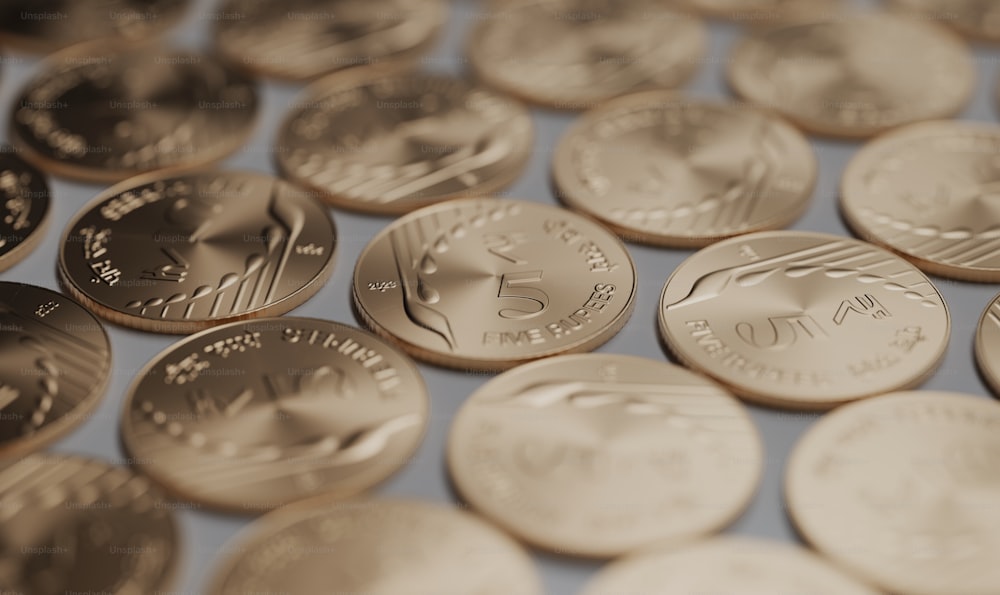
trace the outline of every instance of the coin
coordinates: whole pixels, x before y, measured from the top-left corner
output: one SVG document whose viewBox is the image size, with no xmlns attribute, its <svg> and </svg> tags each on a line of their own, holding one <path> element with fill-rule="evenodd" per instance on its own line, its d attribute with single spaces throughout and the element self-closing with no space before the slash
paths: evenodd
<svg viewBox="0 0 1000 595">
<path fill-rule="evenodd" d="M 791 223 L 805 210 L 815 184 L 817 163 L 808 141 L 793 127 L 756 109 L 679 96 L 668 91 L 649 91 L 615 99 L 585 114 L 561 139 L 553 160 L 553 177 L 559 198 L 568 205 L 600 220 L 628 240 L 677 247 L 704 246 L 721 238 L 757 230 L 779 228 Z"/>
<path fill-rule="evenodd" d="M 319 592 L 362 593 L 369 595 L 495 595 L 540 595 L 544 592 L 530 558 L 513 540 L 470 514 L 428 503 L 398 500 L 332 501 L 321 498 L 277 510 L 258 521 L 239 543 L 239 554 L 230 558 L 216 573 L 208 593 L 215 595 L 239 595 L 262 591 L 309 595 Z"/>
<path fill-rule="evenodd" d="M 975 339 L 975 353 L 978 366 L 984 378 L 995 393 L 1000 394 L 1000 296 L 996 296 L 979 319 Z"/>
<path fill-rule="evenodd" d="M 515 368 L 488 382 L 467 400 L 453 421 L 446 451 L 452 479 L 459 493 L 477 511 L 528 542 L 559 553 L 609 558 L 660 542 L 685 540 L 721 529 L 740 515 L 752 498 L 761 475 L 763 454 L 760 438 L 745 408 L 720 386 L 685 369 L 667 363 L 623 355 L 586 354 L 555 357 Z"/>
<path fill-rule="evenodd" d="M 141 372 L 129 391 L 122 423 L 123 444 L 140 469 L 177 496 L 217 508 L 244 513 L 259 512 L 318 493 L 347 497 L 382 481 L 407 462 L 420 443 L 428 421 L 428 399 L 421 376 L 408 358 L 369 333 L 330 321 L 286 317 L 235 323 L 207 330 L 178 342 L 161 353 Z"/>
<path fill-rule="evenodd" d="M 24 152 L 24 157 L 41 168 L 63 176 L 94 182 L 113 182 L 154 170 L 180 170 L 196 168 L 222 159 L 240 147 L 252 129 L 257 109 L 257 94 L 253 82 L 210 56 L 162 49 L 155 46 L 139 48 L 97 42 L 63 50 L 47 59 L 40 70 L 21 91 L 12 109 L 10 129 L 13 145 Z"/>
<path fill-rule="evenodd" d="M 750 35 L 734 47 L 727 71 L 730 84 L 739 95 L 755 103 L 775 110 L 810 132 L 841 137 L 867 137 L 897 126 L 920 120 L 948 117 L 960 111 L 969 100 L 975 85 L 975 72 L 970 52 L 963 41 L 935 24 L 887 14 L 853 14 L 759 31 Z"/>
<path fill-rule="evenodd" d="M 786 498 L 791 516 L 802 535 L 829 559 L 889 592 L 913 595 L 994 595 L 1000 582 L 1000 567 L 995 563 L 1000 552 L 1000 511 L 995 504 L 1000 496 L 1000 406 L 984 398 L 944 392 L 913 392 L 891 394 L 841 408 L 819 420 L 794 448 L 786 473 Z"/>
<path fill-rule="evenodd" d="M 609 231 L 581 216 L 548 205 L 518 200 L 480 198 L 456 200 L 420 209 L 393 222 L 371 241 L 359 257 L 354 274 L 354 300 L 358 316 L 375 332 L 399 343 L 410 354 L 434 364 L 468 370 L 497 370 L 558 353 L 588 351 L 606 342 L 624 326 L 634 306 L 637 271 L 625 247 Z"/>
<path fill-rule="evenodd" d="M 839 571 L 821 558 L 802 548 L 782 543 L 741 537 L 717 537 L 676 549 L 646 552 L 621 559 L 604 568 L 583 591 L 583 595 L 613 595 L 636 594 L 650 595 L 701 594 L 724 595 L 773 595 L 781 593 L 797 593 L 813 595 L 877 595 L 876 591 Z"/>
<path fill-rule="evenodd" d="M 890 7 L 922 17 L 935 20 L 971 38 L 994 42 L 1000 41 L 1000 6 L 993 0 L 885 0 Z"/>
<path fill-rule="evenodd" d="M 175 26 L 183 17 L 190 4 L 190 0 L 4 0 L 0 5 L 0 40 L 6 45 L 37 52 L 51 52 L 80 42 L 102 39 L 113 39 L 130 42 L 142 42 L 162 35 Z"/>
<path fill-rule="evenodd" d="M 841 196 L 841 209 L 845 219 L 860 237 L 897 251 L 927 272 L 963 280 L 995 282 L 1000 280 L 1000 209 L 993 204 L 1000 191 L 1000 162 L 995 158 L 1000 146 L 1000 126 L 986 124 L 944 121 L 910 125 L 875 139 L 855 154 L 844 173 Z"/>
<path fill-rule="evenodd" d="M 445 199 L 496 192 L 514 181 L 523 170 L 532 152 L 533 126 L 528 110 L 520 103 L 458 79 L 439 75 L 417 73 L 375 77 L 346 77 L 337 73 L 310 86 L 285 120 L 278 137 L 277 165 L 286 177 L 322 193 L 332 205 L 378 214 L 398 214 Z"/>
<path fill-rule="evenodd" d="M 694 17 L 671 10 L 658 0 L 531 0 L 493 8 L 485 12 L 471 35 L 467 49 L 471 66 L 477 76 L 486 83 L 532 102 L 560 109 L 584 109 L 609 98 L 636 90 L 679 86 L 697 71 L 707 43 L 704 26 Z"/>
<path fill-rule="evenodd" d="M 313 197 L 283 181 L 258 173 L 205 171 L 177 176 L 156 174 L 130 179 L 105 191 L 73 218 L 64 233 L 59 259 L 60 278 L 67 291 L 91 310 L 114 323 L 149 331 L 167 333 L 188 333 L 231 321 L 281 314 L 299 306 L 319 290 L 331 274 L 336 241 L 334 224 L 326 210 Z"/>
<path fill-rule="evenodd" d="M 179 555 L 179 534 L 170 507 L 148 483 L 125 468 L 86 458 L 51 454 L 36 454 L 0 464 L 0 554 L 4 562 L 0 569 L 0 584 L 7 593 L 29 593 L 33 595 L 63 595 L 71 593 L 106 593 L 119 595 L 162 592 L 169 588 Z"/>
<path fill-rule="evenodd" d="M 447 7 L 443 0 L 227 0 L 213 13 L 216 48 L 231 64 L 266 76 L 295 80 L 311 79 L 327 73 L 360 66 L 368 68 L 412 61 L 432 46 L 446 19 Z"/>
<path fill-rule="evenodd" d="M 62 295 L 44 288 L 12 282 L 0 282 L 0 413 L 0 457 L 14 457 L 43 448 L 82 424 L 96 407 L 103 396 L 111 366 L 110 343 L 101 324 L 81 306 Z"/>
<path fill-rule="evenodd" d="M 47 226 L 50 197 L 49 189 L 44 175 L 17 155 L 13 148 L 8 146 L 0 146 L 0 271 L 6 270 L 28 255 L 39 243 Z"/>
<path fill-rule="evenodd" d="M 739 395 L 761 404 L 798 409 L 823 409 L 857 399 L 917 385 L 933 372 L 945 353 L 950 331 L 949 313 L 941 294 L 918 269 L 882 248 L 841 236 L 797 231 L 777 231 L 752 234 L 726 240 L 699 251 L 681 264 L 668 279 L 660 300 L 659 325 L 668 347 L 684 362 L 716 379 Z"/>
<path fill-rule="evenodd" d="M 711 17 L 720 18 L 752 25 L 797 20 L 810 16 L 827 15 L 841 8 L 842 0 L 678 0 L 678 3 Z"/>
</svg>

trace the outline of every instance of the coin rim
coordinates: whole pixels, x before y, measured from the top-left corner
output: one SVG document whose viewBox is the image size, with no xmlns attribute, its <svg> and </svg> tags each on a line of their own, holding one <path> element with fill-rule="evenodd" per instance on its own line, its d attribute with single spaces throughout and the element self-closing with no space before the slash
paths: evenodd
<svg viewBox="0 0 1000 595">
<path fill-rule="evenodd" d="M 994 395 L 1000 395 L 1000 370 L 989 362 L 989 349 L 986 344 L 986 340 L 984 334 L 984 328 L 987 323 L 987 318 L 990 311 L 994 305 L 1000 303 L 1000 295 L 995 295 L 989 302 L 983 311 L 979 318 L 976 329 L 973 348 L 977 367 L 986 383 L 992 391 Z"/>
<path fill-rule="evenodd" d="M 42 171 L 18 156 L 18 152 L 14 151 L 13 156 L 29 168 L 31 173 L 41 179 L 46 193 L 44 210 L 37 223 L 18 244 L 8 251 L 0 256 L 0 272 L 3 272 L 18 264 L 30 255 L 42 241 L 50 226 L 53 196 L 47 175 Z"/>
</svg>

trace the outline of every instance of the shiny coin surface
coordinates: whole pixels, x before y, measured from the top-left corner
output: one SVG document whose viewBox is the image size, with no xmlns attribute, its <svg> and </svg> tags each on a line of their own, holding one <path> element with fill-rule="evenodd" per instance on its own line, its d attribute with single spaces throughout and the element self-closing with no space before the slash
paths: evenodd
<svg viewBox="0 0 1000 595">
<path fill-rule="evenodd" d="M 190 0 L 3 0 L 0 4 L 0 39 L 4 44 L 40 52 L 50 52 L 81 42 L 100 39 L 112 39 L 133 42 L 142 42 L 166 32 L 180 21 L 190 4 Z"/>
<path fill-rule="evenodd" d="M 842 7 L 842 0 L 676 0 L 679 4 L 696 10 L 708 16 L 725 19 L 752 26 L 784 21 L 790 21 L 818 15 L 829 15 Z"/>
<path fill-rule="evenodd" d="M 847 401 L 918 385 L 940 362 L 948 343 L 951 319 L 941 294 L 917 268 L 884 249 L 849 238 L 809 232 L 765 232 L 729 239 L 701 250 L 680 265 L 666 283 L 660 302 L 659 325 L 667 345 L 682 361 L 722 382 L 742 397 L 768 405 L 801 409 L 825 409 Z"/>
<path fill-rule="evenodd" d="M 336 243 L 334 223 L 324 208 L 314 197 L 280 180 L 258 173 L 208 171 L 179 176 L 152 175 L 133 179 L 108 189 L 82 210 L 67 227 L 60 252 L 59 275 L 67 290 L 88 308 L 111 321 L 143 330 L 168 333 L 189 333 L 233 320 L 281 314 L 293 309 L 315 294 L 330 276 Z"/>
<path fill-rule="evenodd" d="M 605 567 L 587 587 L 581 595 L 677 595 L 682 594 L 745 595 L 807 594 L 812 595 L 877 595 L 876 591 L 839 571 L 821 558 L 804 549 L 783 543 L 736 537 L 721 537 L 703 541 L 677 549 L 647 552 L 624 558 Z"/>
<path fill-rule="evenodd" d="M 446 3 L 442 0 L 225 0 L 214 13 L 216 46 L 232 65 L 268 76 L 296 80 L 310 79 L 331 72 L 354 67 L 371 67 L 413 60 L 431 47 L 446 18 Z"/>
<path fill-rule="evenodd" d="M 744 406 L 718 385 L 676 365 L 630 356 L 586 354 L 556 357 L 518 367 L 489 382 L 467 400 L 453 422 L 447 449 L 451 477 L 460 494 L 472 507 L 526 541 L 562 553 L 610 558 L 658 542 L 678 541 L 713 532 L 734 521 L 751 500 L 761 475 L 763 454 L 759 436 Z"/>
<path fill-rule="evenodd" d="M 560 109 L 585 109 L 612 97 L 640 89 L 674 87 L 686 81 L 698 68 L 706 47 L 706 35 L 703 25 L 696 18 L 671 10 L 658 0 L 531 0 L 504 5 L 497 3 L 484 16 L 470 38 L 468 50 L 471 65 L 477 76 L 488 84 L 530 101 Z"/>
<path fill-rule="evenodd" d="M 760 31 L 748 37 L 734 47 L 728 67 L 728 78 L 733 89 L 744 98 L 783 114 L 807 130 L 826 135 L 849 137 L 867 137 L 893 127 L 920 120 L 948 117 L 960 111 L 968 101 L 975 86 L 975 73 L 970 51 L 962 40 L 932 23 L 884 14 L 855 14 Z"/>
<path fill-rule="evenodd" d="M 347 497 L 378 483 L 406 463 L 418 446 L 428 422 L 428 401 L 423 381 L 411 360 L 368 332 L 323 320 L 288 317 L 235 323 L 201 332 L 174 345 L 156 357 L 131 387 L 122 424 L 123 443 L 138 467 L 178 496 L 226 510 L 247 513 L 259 512 L 321 492 Z"/>
<path fill-rule="evenodd" d="M 722 238 L 747 232 L 783 227 L 796 219 L 806 207 L 816 181 L 817 161 L 807 140 L 791 125 L 751 108 L 680 97 L 668 91 L 652 91 L 615 99 L 584 115 L 559 143 L 553 162 L 553 177 L 560 199 L 570 206 L 602 220 L 626 239 L 671 246 L 703 246 Z"/>
<path fill-rule="evenodd" d="M 1000 126 L 968 122 L 933 122 L 915 124 L 892 132 L 872 141 L 855 154 L 844 173 L 841 195 L 841 209 L 846 220 L 859 236 L 897 251 L 927 272 L 964 280 L 994 282 L 1000 281 L 1000 206 L 996 200 L 1000 193 L 1000 162 L 996 159 L 1000 144 Z"/>
<path fill-rule="evenodd" d="M 1000 495 L 1000 405 L 981 397 L 939 392 L 911 392 L 891 394 L 843 407 L 821 418 L 796 445 L 789 461 L 786 476 L 786 499 L 792 519 L 805 539 L 839 565 L 873 582 L 888 592 L 915 595 L 995 595 L 1000 584 L 1000 509 L 997 505 Z"/>
<path fill-rule="evenodd" d="M 452 77 L 415 73 L 373 78 L 348 78 L 336 74 L 310 87 L 285 121 L 278 138 L 277 164 L 285 176 L 323 194 L 335 206 L 374 213 L 398 214 L 450 198 L 495 192 L 514 181 L 524 168 L 532 151 L 533 127 L 528 110 L 518 102 Z"/>
<path fill-rule="evenodd" d="M 530 558 L 513 540 L 470 514 L 435 505 L 416 502 L 384 500 L 338 502 L 316 499 L 278 510 L 260 519 L 238 546 L 239 553 L 220 569 L 207 592 L 213 595 L 244 595 L 251 592 L 272 592 L 293 595 L 312 595 L 318 592 L 343 593 L 363 593 L 367 595 L 540 595 L 544 592 Z"/>
<path fill-rule="evenodd" d="M 358 315 L 373 331 L 399 342 L 410 354 L 435 364 L 462 369 L 502 370 L 533 359 L 569 352 L 589 351 L 610 339 L 625 324 L 633 308 L 637 277 L 634 265 L 623 244 L 606 229 L 581 216 L 549 205 L 517 200 L 484 198 L 457 200 L 421 209 L 393 222 L 370 242 L 359 258 L 354 275 L 354 299 Z"/>
<path fill-rule="evenodd" d="M 0 584 L 7 593 L 39 595 L 61 595 L 80 593 L 125 595 L 162 592 L 169 587 L 180 554 L 178 530 L 169 505 L 147 481 L 125 468 L 90 459 L 57 455 L 37 454 L 21 459 L 0 463 L 0 555 L 4 562 L 0 569 Z"/>
<path fill-rule="evenodd" d="M 139 48 L 93 43 L 64 50 L 48 58 L 40 71 L 22 90 L 13 107 L 9 129 L 13 144 L 24 152 L 23 156 L 43 169 L 68 177 L 97 182 L 113 182 L 148 171 L 193 169 L 220 160 L 241 146 L 252 130 L 257 110 L 257 93 L 252 81 L 207 55 L 169 51 L 152 46 Z"/>
<path fill-rule="evenodd" d="M 0 271 L 7 269 L 28 255 L 41 240 L 47 224 L 50 201 L 50 192 L 45 176 L 35 168 L 20 158 L 10 146 L 0 146 Z"/>
<path fill-rule="evenodd" d="M 993 0 L 885 0 L 890 7 L 906 11 L 921 17 L 933 19 L 972 38 L 995 42 L 1000 41 L 1000 4 Z"/>
<path fill-rule="evenodd" d="M 69 298 L 48 289 L 13 282 L 0 282 L 0 455 L 11 457 L 39 449 L 61 437 L 84 422 L 103 397 L 111 365 L 110 343 L 102 326 L 94 316 Z"/>
<path fill-rule="evenodd" d="M 979 369 L 994 392 L 1000 394 L 1000 296 L 996 296 L 991 302 L 980 318 L 975 337 L 975 354 Z"/>
</svg>

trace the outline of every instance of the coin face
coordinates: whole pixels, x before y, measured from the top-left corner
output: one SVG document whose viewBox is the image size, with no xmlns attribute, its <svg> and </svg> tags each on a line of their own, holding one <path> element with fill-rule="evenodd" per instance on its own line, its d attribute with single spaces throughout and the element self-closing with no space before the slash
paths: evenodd
<svg viewBox="0 0 1000 595">
<path fill-rule="evenodd" d="M 430 49 L 446 19 L 447 7 L 443 0 L 225 0 L 212 16 L 215 21 L 215 40 L 217 49 L 233 65 L 267 76 L 296 80 L 310 79 L 327 73 L 360 66 L 368 68 L 412 60 Z"/>
<path fill-rule="evenodd" d="M 81 211 L 66 229 L 60 253 L 59 274 L 67 290 L 89 308 L 110 321 L 148 331 L 170 333 L 189 333 L 227 322 L 288 312 L 316 293 L 331 274 L 336 241 L 334 223 L 322 205 L 307 193 L 269 176 L 257 173 L 209 171 L 178 176 L 152 175 L 133 179 L 108 189 Z"/>
<path fill-rule="evenodd" d="M 1000 405 L 987 399 L 953 393 L 911 392 L 897 393 L 846 406 L 823 417 L 802 439 L 791 455 L 786 474 L 786 498 L 791 516 L 803 536 L 828 558 L 890 592 L 918 595 L 987 595 L 996 593 L 1000 572 L 996 562 L 1000 549 L 1000 511 L 995 504 L 1000 496 Z"/>
<path fill-rule="evenodd" d="M 28 255 L 41 240 L 47 224 L 50 199 L 49 189 L 44 175 L 35 168 L 20 158 L 10 146 L 0 146 L 0 271 L 5 270 L 15 264 Z"/>
<path fill-rule="evenodd" d="M 10 132 L 13 144 L 24 152 L 24 157 L 42 168 L 61 175 L 88 181 L 112 182 L 153 170 L 180 170 L 200 167 L 219 160 L 239 148 L 252 130 L 257 108 L 257 93 L 252 81 L 208 55 L 170 51 L 153 46 L 137 48 L 94 42 L 65 50 L 48 58 L 40 71 L 22 90 L 12 109 Z"/>
<path fill-rule="evenodd" d="M 677 247 L 703 246 L 722 238 L 747 232 L 784 227 L 800 215 L 807 205 L 816 181 L 816 160 L 808 141 L 793 127 L 756 109 L 681 97 L 669 91 L 652 91 L 614 99 L 584 115 L 560 141 L 553 162 L 553 179 L 560 198 L 570 206 L 603 221 L 626 239 Z"/>
<path fill-rule="evenodd" d="M 703 25 L 695 17 L 672 11 L 658 0 L 638 0 L 626 2 L 615 0 L 533 0 L 492 7 L 480 21 L 470 38 L 468 49 L 470 63 L 476 75 L 486 83 L 532 102 L 560 109 L 584 109 L 612 97 L 641 89 L 675 87 L 687 80 L 698 68 L 706 47 L 706 35 Z"/>
<path fill-rule="evenodd" d="M 415 73 L 375 77 L 349 77 L 334 75 L 311 86 L 284 122 L 278 137 L 277 165 L 286 177 L 320 192 L 335 206 L 379 214 L 398 214 L 447 199 L 496 192 L 517 179 L 532 152 L 533 128 L 529 112 L 522 104 L 456 78 L 437 75 Z"/>
<path fill-rule="evenodd" d="M 775 110 L 811 132 L 841 137 L 866 137 L 897 126 L 920 120 L 948 117 L 960 111 L 968 101 L 975 86 L 975 73 L 969 49 L 959 38 L 932 23 L 886 14 L 846 14 L 838 17 L 758 31 L 734 46 L 728 66 L 728 81 L 737 93 L 750 101 Z"/>
<path fill-rule="evenodd" d="M 975 354 L 979 369 L 994 392 L 1000 394 L 1000 296 L 996 296 L 991 302 L 980 318 L 975 337 Z"/>
<path fill-rule="evenodd" d="M 472 507 L 526 541 L 562 553 L 610 558 L 658 542 L 683 540 L 712 532 L 735 520 L 751 500 L 762 471 L 762 445 L 745 407 L 718 385 L 678 366 L 631 356 L 586 354 L 556 357 L 518 367 L 490 381 L 468 399 L 454 420 L 448 443 L 448 462 L 455 488 Z"/>
<path fill-rule="evenodd" d="M 37 595 L 63 595 L 69 593 L 104 593 L 120 595 L 159 592 L 169 588 L 179 555 L 178 530 L 169 506 L 147 480 L 137 476 L 127 469 L 95 460 L 54 454 L 36 454 L 0 464 L 0 552 L 4 562 L 0 570 L 0 582 L 7 592 Z"/>
<path fill-rule="evenodd" d="M 822 409 L 860 398 L 917 385 L 931 373 L 945 353 L 950 330 L 949 313 L 940 293 L 918 269 L 890 252 L 863 242 L 838 236 L 808 232 L 784 231 L 758 233 L 727 240 L 701 250 L 681 264 L 667 281 L 660 301 L 659 324 L 668 347 L 685 363 L 717 379 L 743 397 L 767 405 L 800 409 Z"/>
<path fill-rule="evenodd" d="M 234 323 L 202 332 L 173 345 L 154 359 L 130 389 L 122 424 L 123 442 L 140 469 L 180 497 L 235 512 L 254 513 L 322 492 L 347 497 L 374 485 L 405 464 L 419 445 L 428 420 L 428 399 L 422 379 L 409 359 L 376 337 L 364 331 L 328 321 L 288 317 Z"/>
<path fill-rule="evenodd" d="M 678 0 L 679 3 L 712 17 L 730 20 L 751 25 L 796 20 L 805 17 L 830 14 L 841 8 L 842 0 Z"/>
<path fill-rule="evenodd" d="M 165 33 L 179 22 L 190 5 L 190 0 L 4 0 L 0 5 L 0 39 L 6 45 L 38 52 L 50 52 L 81 42 L 100 39 L 112 39 L 130 42 L 142 42 Z"/>
<path fill-rule="evenodd" d="M 960 32 L 965 35 L 977 39 L 995 42 L 1000 41 L 1000 6 L 994 0 L 885 0 L 890 7 L 911 13 L 921 17 L 933 19 Z"/>
<path fill-rule="evenodd" d="M 915 124 L 892 132 L 872 141 L 855 154 L 844 173 L 841 196 L 841 208 L 846 221 L 864 239 L 881 244 L 900 253 L 928 272 L 957 279 L 992 282 L 1000 281 L 1000 251 L 998 247 L 1000 208 L 994 201 L 1000 193 L 1000 162 L 995 158 L 1000 144 L 1000 126 L 986 124 L 943 121 Z"/>
<path fill-rule="evenodd" d="M 625 594 L 662 595 L 688 594 L 737 595 L 767 595 L 799 593 L 813 595 L 877 595 L 876 591 L 844 574 L 819 557 L 802 548 L 780 543 L 740 537 L 717 537 L 676 549 L 646 552 L 621 559 L 605 567 L 585 589 L 582 595 L 621 595 Z"/>
<path fill-rule="evenodd" d="M 12 282 L 0 282 L 0 455 L 10 458 L 41 449 L 83 423 L 102 398 L 107 384 L 111 363 L 109 340 L 99 321 L 78 304 L 62 295 L 44 288 Z"/>
<path fill-rule="evenodd" d="M 354 299 L 358 316 L 377 333 L 394 340 L 414 356 L 438 365 L 473 370 L 500 370 L 541 357 L 593 349 L 610 339 L 624 325 L 634 306 L 636 274 L 632 260 L 620 241 L 604 228 L 579 215 L 547 205 L 519 200 L 482 198 L 457 200 L 421 209 L 393 222 L 370 242 L 357 261 L 354 277 Z"/>
<path fill-rule="evenodd" d="M 243 595 L 250 592 L 268 591 L 300 595 L 331 591 L 375 595 L 465 595 L 542 595 L 542 587 L 529 557 L 513 540 L 470 514 L 430 504 L 406 501 L 380 500 L 338 502 L 320 499 L 286 507 L 262 518 L 243 539 L 236 555 L 217 573 L 208 592 L 213 595 Z M 285 543 L 290 547 L 274 547 Z"/>
</svg>

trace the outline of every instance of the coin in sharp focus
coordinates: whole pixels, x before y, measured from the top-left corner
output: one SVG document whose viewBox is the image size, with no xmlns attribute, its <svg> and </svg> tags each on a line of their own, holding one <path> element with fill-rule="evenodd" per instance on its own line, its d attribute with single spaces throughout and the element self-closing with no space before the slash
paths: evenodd
<svg viewBox="0 0 1000 595">
<path fill-rule="evenodd" d="M 996 193 L 1000 190 L 1000 162 L 996 157 L 1000 144 L 1000 126 L 982 123 L 943 121 L 914 124 L 888 133 L 870 142 L 855 154 L 844 173 L 841 194 L 841 210 L 845 219 L 860 237 L 897 251 L 927 272 L 969 281 L 1000 282 L 1000 206 L 995 204 Z"/>
<path fill-rule="evenodd" d="M 339 207 L 380 214 L 398 214 L 447 199 L 496 192 L 517 179 L 532 153 L 533 127 L 529 112 L 521 103 L 453 77 L 420 73 L 376 77 L 333 75 L 307 89 L 283 124 L 278 138 L 277 165 L 286 177 L 322 193 L 327 201 Z"/>
<path fill-rule="evenodd" d="M 59 256 L 59 275 L 64 287 L 86 307 L 112 322 L 143 330 L 166 333 L 188 333 L 235 320 L 282 314 L 300 305 L 317 292 L 331 275 L 336 241 L 335 226 L 326 209 L 312 195 L 268 175 L 248 172 L 205 171 L 178 176 L 157 174 L 138 177 L 107 189 L 77 215 L 66 228 Z"/>
<path fill-rule="evenodd" d="M 103 39 L 111 39 L 129 42 L 143 42 L 162 35 L 178 24 L 191 4 L 190 0 L 4 0 L 0 5 L 0 40 L 6 45 L 38 52 L 52 52 L 80 42 Z"/>
<path fill-rule="evenodd" d="M 793 449 L 786 473 L 785 488 L 789 512 L 801 535 L 820 552 L 844 568 L 871 581 L 888 592 L 916 595 L 995 595 L 1000 584 L 1000 507 L 1000 405 L 984 397 L 930 391 L 895 393 L 843 407 L 821 418 Z"/>
<path fill-rule="evenodd" d="M 630 593 L 648 595 L 675 595 L 681 593 L 723 595 L 774 595 L 780 593 L 799 593 L 813 595 L 878 595 L 875 590 L 840 571 L 818 556 L 803 548 L 783 543 L 740 537 L 716 537 L 676 549 L 647 551 L 615 561 L 600 571 L 587 586 L 582 595 L 620 595 Z"/>
<path fill-rule="evenodd" d="M 553 180 L 560 199 L 571 207 L 598 218 L 627 240 L 678 247 L 702 246 L 731 235 L 783 227 L 796 219 L 807 206 L 815 184 L 817 163 L 809 142 L 792 126 L 757 109 L 679 96 L 669 91 L 652 91 L 616 98 L 585 114 L 560 141 L 553 160 Z"/>
<path fill-rule="evenodd" d="M 468 51 L 471 66 L 478 77 L 486 83 L 532 102 L 559 109 L 585 109 L 612 97 L 636 90 L 679 86 L 697 71 L 707 44 L 704 26 L 696 17 L 668 9 L 666 3 L 656 0 L 532 0 L 491 6 L 470 36 Z"/>
<path fill-rule="evenodd" d="M 559 553 L 592 557 L 611 557 L 660 543 L 684 541 L 719 530 L 736 519 L 751 501 L 762 472 L 763 453 L 759 435 L 744 406 L 716 383 L 675 365 L 631 356 L 586 354 L 555 357 L 518 367 L 495 378 L 473 394 L 456 415 L 447 444 L 448 463 L 455 488 L 472 507 L 525 541 Z"/>
<path fill-rule="evenodd" d="M 4 562 L 0 570 L 0 582 L 5 592 L 38 595 L 65 595 L 69 593 L 103 593 L 119 595 L 165 592 L 170 586 L 180 553 L 179 533 L 169 503 L 164 501 L 148 481 L 125 468 L 88 458 L 50 454 L 35 454 L 24 458 L 0 463 L 0 555 Z"/>
<path fill-rule="evenodd" d="M 933 19 L 971 38 L 985 41 L 996 42 L 1000 41 L 1000 4 L 992 0 L 883 0 L 889 7 L 913 14 L 920 17 Z"/>
<path fill-rule="evenodd" d="M 403 466 L 417 449 L 428 421 L 428 399 L 422 379 L 409 358 L 366 331 L 323 320 L 285 317 L 235 323 L 211 329 L 174 344 L 151 361 L 130 389 L 122 422 L 123 443 L 136 465 L 171 493 L 209 506 L 235 512 L 256 513 L 322 492 L 345 498 L 375 485 Z"/>
<path fill-rule="evenodd" d="M 843 8 L 843 0 L 678 0 L 679 4 L 714 18 L 725 19 L 749 25 L 772 24 L 778 22 L 800 20 L 804 18 L 829 15 Z"/>
<path fill-rule="evenodd" d="M 545 204 L 517 200 L 480 198 L 457 200 L 426 207 L 396 220 L 375 237 L 363 251 L 355 267 L 353 292 L 357 315 L 374 331 L 401 344 L 411 355 L 438 365 L 469 370 L 499 370 L 546 356 L 591 350 L 607 341 L 623 327 L 633 308 L 637 283 L 634 264 L 624 246 L 611 232 L 582 216 Z"/>
<path fill-rule="evenodd" d="M 975 337 L 975 354 L 978 366 L 984 378 L 995 393 L 1000 394 L 1000 296 L 996 296 L 990 303 L 980 318 Z"/>
<path fill-rule="evenodd" d="M 0 456 L 13 457 L 42 448 L 66 434 L 84 422 L 103 397 L 111 366 L 110 344 L 104 329 L 96 318 L 71 299 L 48 289 L 12 282 L 0 282 L 0 413 Z"/>
<path fill-rule="evenodd" d="M 50 200 L 50 192 L 44 174 L 20 158 L 12 147 L 0 145 L 0 271 L 6 270 L 28 255 L 40 243 L 47 225 Z"/>
<path fill-rule="evenodd" d="M 177 171 L 202 167 L 223 158 L 239 148 L 252 130 L 257 110 L 257 94 L 253 81 L 208 55 L 170 50 L 148 45 L 139 48 L 96 42 L 72 47 L 50 56 L 36 75 L 23 88 L 13 106 L 10 123 L 12 141 L 25 158 L 41 168 L 66 177 L 95 182 L 112 182 L 155 170 Z"/>
<path fill-rule="evenodd" d="M 914 121 L 948 117 L 960 111 L 972 96 L 976 77 L 971 52 L 961 39 L 934 23 L 887 14 L 853 14 L 757 31 L 734 46 L 727 71 L 731 87 L 745 99 L 781 113 L 809 132 L 839 137 L 865 137 Z"/>
<path fill-rule="evenodd" d="M 798 409 L 822 409 L 869 396 L 915 386 L 932 373 L 944 355 L 950 332 L 950 316 L 942 296 L 925 275 L 905 260 L 877 246 L 849 238 L 811 232 L 781 231 L 757 233 L 730 239 L 705 248 L 683 262 L 668 279 L 660 300 L 659 325 L 668 347 L 684 362 L 716 379 L 741 396 L 761 404 Z"/>
<path fill-rule="evenodd" d="M 404 66 L 431 48 L 447 17 L 447 4 L 442 0 L 226 0 L 215 13 L 215 46 L 232 65 L 267 76 L 295 80 L 308 80 L 331 72 L 358 67 L 368 68 Z"/>
<path fill-rule="evenodd" d="M 509 537 L 468 513 L 427 503 L 400 500 L 332 501 L 320 498 L 290 505 L 265 516 L 255 523 L 234 548 L 238 553 L 218 568 L 207 592 L 211 595 L 243 595 L 250 592 L 270 591 L 298 595 L 312 595 L 316 593 L 364 593 L 368 595 L 457 595 L 540 595 L 544 592 L 532 562 L 524 550 Z M 279 542 L 290 547 L 275 547 Z"/>
</svg>

